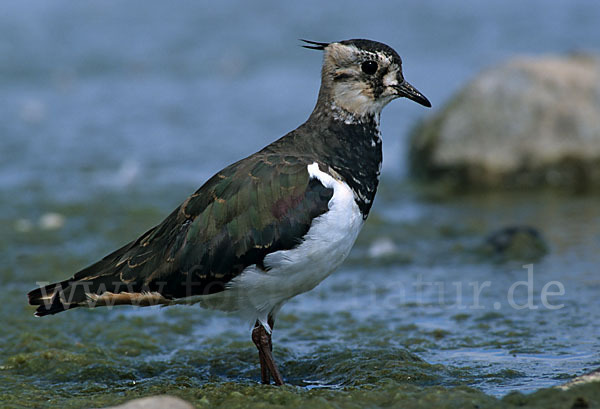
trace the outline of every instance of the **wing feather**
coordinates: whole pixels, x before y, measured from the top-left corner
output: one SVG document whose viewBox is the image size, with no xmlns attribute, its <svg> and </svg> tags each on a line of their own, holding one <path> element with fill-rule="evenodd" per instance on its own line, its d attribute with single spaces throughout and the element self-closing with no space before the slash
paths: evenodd
<svg viewBox="0 0 600 409">
<path fill-rule="evenodd" d="M 263 258 L 271 252 L 292 248 L 298 245 L 310 227 L 312 220 L 327 211 L 333 191 L 308 175 L 307 166 L 310 161 L 290 156 L 283 157 L 274 154 L 258 153 L 227 167 L 207 181 L 201 188 L 189 197 L 161 223 L 138 238 L 74 275 L 71 279 L 61 282 L 52 295 L 50 304 L 38 296 L 39 289 L 30 292 L 30 303 L 39 305 L 38 315 L 58 312 L 80 305 L 90 305 L 102 295 L 125 293 L 132 294 L 152 294 L 156 302 L 222 291 L 228 282 L 242 272 L 247 266 L 255 264 L 264 269 Z M 133 304 L 140 296 L 119 297 L 119 304 L 131 298 Z"/>
</svg>

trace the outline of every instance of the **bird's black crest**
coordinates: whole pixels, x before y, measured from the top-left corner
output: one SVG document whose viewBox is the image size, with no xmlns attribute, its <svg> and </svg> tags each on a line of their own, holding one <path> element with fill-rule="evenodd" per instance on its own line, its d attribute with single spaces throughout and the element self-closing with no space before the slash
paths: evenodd
<svg viewBox="0 0 600 409">
<path fill-rule="evenodd" d="M 302 41 L 306 43 L 312 45 L 303 45 L 301 46 L 308 49 L 323 50 L 329 45 L 329 43 L 317 42 L 316 42 L 308 40 L 300 39 L 300 41 Z"/>
</svg>

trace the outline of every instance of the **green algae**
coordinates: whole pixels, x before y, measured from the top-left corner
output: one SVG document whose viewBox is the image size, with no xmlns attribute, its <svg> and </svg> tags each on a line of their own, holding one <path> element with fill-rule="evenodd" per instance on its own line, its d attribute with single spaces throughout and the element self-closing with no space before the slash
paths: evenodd
<svg viewBox="0 0 600 409">
<path fill-rule="evenodd" d="M 339 390 L 325 389 L 308 389 L 295 386 L 278 387 L 246 384 L 242 382 L 227 382 L 221 383 L 198 385 L 175 384 L 171 385 L 147 385 L 133 386 L 119 393 L 102 391 L 89 388 L 78 395 L 66 396 L 59 391 L 39 394 L 25 405 L 15 399 L 6 396 L 0 397 L 0 403 L 6 407 L 18 408 L 23 407 L 73 408 L 100 407 L 119 404 L 138 397 L 162 394 L 168 394 L 180 397 L 190 402 L 197 408 L 245 408 L 249 407 L 272 408 L 389 408 L 395 407 L 412 408 L 477 408 L 481 409 L 506 408 L 592 408 L 600 406 L 600 383 L 595 383 L 577 386 L 567 391 L 556 389 L 546 389 L 527 395 L 516 392 L 512 393 L 501 399 L 491 397 L 475 389 L 463 386 L 446 388 L 438 386 L 420 387 L 406 383 L 387 382 L 376 388 L 347 388 Z"/>
</svg>

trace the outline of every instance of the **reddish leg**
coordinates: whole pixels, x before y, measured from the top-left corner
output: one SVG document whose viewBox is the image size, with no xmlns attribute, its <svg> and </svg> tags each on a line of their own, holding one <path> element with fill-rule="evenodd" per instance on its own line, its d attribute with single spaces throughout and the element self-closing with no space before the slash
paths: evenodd
<svg viewBox="0 0 600 409">
<path fill-rule="evenodd" d="M 272 376 L 276 385 L 283 385 L 283 381 L 280 373 L 275 363 L 272 353 L 272 337 L 261 324 L 257 321 L 252 332 L 252 339 L 258 350 L 261 369 L 261 380 L 263 384 L 270 384 L 270 377 Z M 270 315 L 268 321 L 270 328 L 273 329 L 274 321 Z"/>
</svg>

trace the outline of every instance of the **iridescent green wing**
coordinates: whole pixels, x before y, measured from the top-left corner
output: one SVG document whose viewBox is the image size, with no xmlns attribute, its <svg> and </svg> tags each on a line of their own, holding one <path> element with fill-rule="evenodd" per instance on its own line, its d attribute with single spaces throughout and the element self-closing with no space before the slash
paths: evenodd
<svg viewBox="0 0 600 409">
<path fill-rule="evenodd" d="M 259 153 L 227 167 L 209 180 L 161 223 L 139 238 L 78 273 L 70 280 L 63 282 L 65 295 L 70 296 L 74 304 L 88 293 L 119 292 L 157 292 L 169 299 L 222 291 L 230 280 L 238 275 L 250 264 L 264 269 L 263 259 L 270 252 L 294 248 L 301 242 L 315 218 L 328 211 L 328 203 L 333 194 L 332 189 L 324 187 L 317 179 L 310 178 L 307 169 L 307 161 L 296 157 Z M 87 287 L 73 284 L 86 282 Z"/>
</svg>

